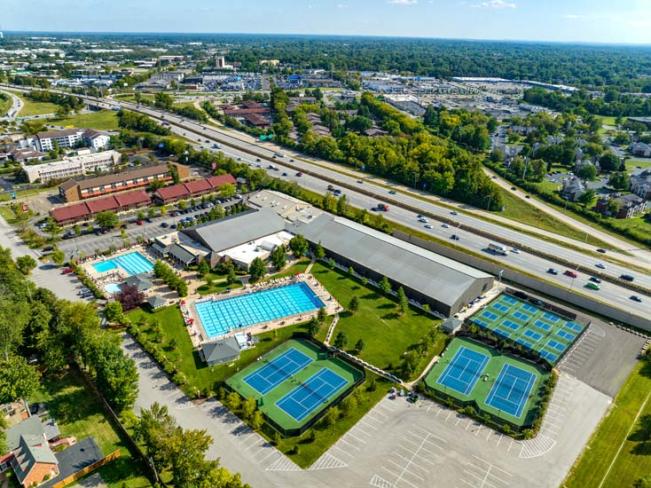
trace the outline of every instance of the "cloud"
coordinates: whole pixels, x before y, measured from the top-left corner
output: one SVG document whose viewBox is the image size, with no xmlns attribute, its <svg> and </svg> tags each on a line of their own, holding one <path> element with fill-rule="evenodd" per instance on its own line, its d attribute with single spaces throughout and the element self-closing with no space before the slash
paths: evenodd
<svg viewBox="0 0 651 488">
<path fill-rule="evenodd" d="M 517 7 L 513 1 L 507 0 L 486 0 L 476 5 L 477 7 L 496 10 L 509 9 L 513 9 Z"/>
<path fill-rule="evenodd" d="M 394 5 L 406 6 L 418 4 L 418 0 L 387 0 L 387 3 Z"/>
</svg>

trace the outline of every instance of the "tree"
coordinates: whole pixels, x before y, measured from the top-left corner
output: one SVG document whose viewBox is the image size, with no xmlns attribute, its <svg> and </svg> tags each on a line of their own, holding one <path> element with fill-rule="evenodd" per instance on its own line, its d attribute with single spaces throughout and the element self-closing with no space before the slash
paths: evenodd
<svg viewBox="0 0 651 488">
<path fill-rule="evenodd" d="M 321 243 L 319 243 L 315 246 L 314 253 L 314 257 L 318 260 L 322 260 L 325 256 L 325 251 Z"/>
<path fill-rule="evenodd" d="M 307 252 L 309 246 L 307 240 L 300 234 L 295 236 L 290 240 L 289 244 L 290 250 L 291 248 L 293 254 L 298 258 L 303 257 Z"/>
<path fill-rule="evenodd" d="M 102 229 L 107 230 L 113 229 L 118 225 L 119 221 L 118 216 L 114 212 L 108 211 L 104 211 L 106 212 L 101 212 L 96 215 L 95 220 L 95 224 Z"/>
<path fill-rule="evenodd" d="M 262 259 L 257 256 L 251 263 L 249 267 L 249 271 L 251 282 L 255 282 L 261 279 L 265 275 L 266 271 L 266 266 Z"/>
<path fill-rule="evenodd" d="M 354 348 L 355 351 L 358 355 L 364 349 L 365 345 L 364 341 L 361 338 L 355 343 Z"/>
<path fill-rule="evenodd" d="M 256 401 L 254 397 L 249 397 L 243 402 L 242 407 L 242 414 L 245 419 L 251 419 L 257 407 Z"/>
<path fill-rule="evenodd" d="M 260 430 L 264 422 L 264 419 L 262 414 L 259 410 L 255 410 L 250 420 L 251 427 L 255 430 Z"/>
<path fill-rule="evenodd" d="M 158 471 L 165 470 L 167 462 L 165 458 L 166 453 L 163 447 L 175 428 L 176 424 L 174 418 L 170 415 L 167 407 L 156 402 L 148 409 L 141 410 L 141 415 L 134 429 L 134 435 L 137 441 L 143 445 L 146 453 L 152 460 Z"/>
<path fill-rule="evenodd" d="M 197 269 L 199 276 L 204 277 L 210 272 L 210 265 L 206 259 L 204 259 L 200 261 L 200 262 Z"/>
<path fill-rule="evenodd" d="M 332 406 L 327 412 L 324 418 L 324 421 L 327 426 L 331 426 L 335 424 L 339 418 L 340 416 L 340 411 L 338 407 L 334 406 Z"/>
<path fill-rule="evenodd" d="M 337 209 L 337 214 L 342 216 L 346 215 L 346 214 L 348 207 L 346 196 L 342 194 L 338 199 L 337 202 L 336 211 Z"/>
<path fill-rule="evenodd" d="M 318 310 L 316 319 L 319 324 L 321 324 L 324 322 L 327 315 L 325 307 L 320 307 Z"/>
<path fill-rule="evenodd" d="M 240 395 L 236 392 L 232 392 L 226 397 L 225 404 L 229 410 L 233 411 L 238 411 L 242 403 L 242 399 Z"/>
<path fill-rule="evenodd" d="M 391 285 L 387 277 L 383 276 L 379 283 L 379 287 L 382 292 L 386 294 L 390 294 L 392 290 Z"/>
<path fill-rule="evenodd" d="M 577 198 L 577 201 L 586 207 L 588 207 L 592 205 L 596 196 L 596 191 L 593 189 L 588 189 Z"/>
<path fill-rule="evenodd" d="M 611 151 L 607 151 L 600 157 L 599 162 L 601 170 L 605 172 L 617 171 L 620 170 L 622 164 L 619 157 Z"/>
<path fill-rule="evenodd" d="M 26 256 L 21 256 L 16 259 L 16 266 L 21 273 L 26 276 L 30 274 L 33 269 L 38 265 L 35 259 L 28 255 L 24 255 Z"/>
<path fill-rule="evenodd" d="M 398 288 L 398 293 L 399 309 L 401 314 L 403 314 L 407 312 L 409 306 L 409 302 L 403 287 Z"/>
<path fill-rule="evenodd" d="M 279 245 L 274 248 L 271 254 L 270 258 L 273 265 L 277 270 L 281 270 L 285 266 L 286 262 L 286 250 L 284 245 Z"/>
<path fill-rule="evenodd" d="M 120 303 L 124 311 L 129 311 L 134 309 L 138 307 L 143 303 L 144 299 L 144 293 L 138 290 L 137 286 L 124 283 L 121 285 L 120 290 L 115 296 L 116 300 Z"/>
<path fill-rule="evenodd" d="M 628 174 L 625 172 L 615 172 L 610 175 L 609 184 L 614 188 L 618 190 L 624 190 L 629 188 L 630 184 L 630 180 Z"/>
<path fill-rule="evenodd" d="M 62 266 L 64 264 L 65 260 L 65 253 L 61 250 L 59 248 L 55 248 L 52 253 L 51 256 L 52 262 L 58 266 Z"/>
<path fill-rule="evenodd" d="M 347 342 L 347 337 L 345 333 L 341 331 L 339 332 L 338 332 L 335 338 L 334 344 L 334 348 L 335 347 L 339 349 L 342 349 L 346 346 Z"/>
<path fill-rule="evenodd" d="M 634 488 L 651 488 L 651 475 L 647 476 L 646 476 L 639 479 L 634 482 Z"/>
<path fill-rule="evenodd" d="M 123 309 L 122 305 L 119 301 L 113 300 L 107 303 L 104 309 L 104 314 L 107 320 L 112 323 L 123 323 L 125 318 Z"/>
<path fill-rule="evenodd" d="M 8 403 L 18 399 L 30 397 L 39 387 L 39 372 L 33 367 L 28 364 L 26 359 L 21 356 L 12 354 L 0 359 L 0 371 L 3 371 L 0 375 L 0 404 Z"/>
<path fill-rule="evenodd" d="M 237 193 L 237 189 L 235 185 L 231 184 L 224 184 L 224 185 L 220 187 L 219 192 L 220 197 L 225 199 L 234 197 Z"/>
<path fill-rule="evenodd" d="M 320 325 L 317 321 L 317 320 L 313 318 L 309 321 L 307 326 L 308 328 L 308 332 L 311 337 L 315 337 L 320 329 Z"/>
<path fill-rule="evenodd" d="M 360 305 L 359 299 L 357 296 L 353 296 L 350 301 L 348 309 L 351 313 L 355 313 L 359 308 L 359 303 Z"/>
<path fill-rule="evenodd" d="M 226 280 L 229 285 L 236 283 L 237 279 L 237 277 L 235 271 L 233 267 L 232 267 L 228 269 Z"/>
<path fill-rule="evenodd" d="M 576 172 L 577 176 L 585 180 L 591 181 L 595 179 L 597 175 L 597 171 L 596 167 L 592 164 L 582 164 Z"/>
</svg>

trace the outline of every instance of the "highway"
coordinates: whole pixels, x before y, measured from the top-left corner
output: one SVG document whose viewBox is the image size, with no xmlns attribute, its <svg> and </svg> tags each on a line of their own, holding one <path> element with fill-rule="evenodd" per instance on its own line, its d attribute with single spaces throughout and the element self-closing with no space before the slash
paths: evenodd
<svg viewBox="0 0 651 488">
<path fill-rule="evenodd" d="M 624 266 L 600 261 L 595 257 L 542 240 L 460 212 L 452 216 L 450 209 L 398 192 L 392 194 L 385 188 L 369 182 L 358 183 L 357 179 L 319 165 L 296 159 L 292 162 L 287 158 L 273 158 L 274 151 L 257 144 L 234 137 L 228 132 L 149 107 L 127 102 L 92 99 L 99 107 L 106 108 L 124 107 L 168 122 L 173 132 L 190 140 L 207 149 L 215 142 L 219 142 L 225 154 L 254 166 L 260 166 L 276 177 L 296 182 L 305 188 L 322 194 L 326 192 L 329 184 L 339 185 L 351 205 L 369 210 L 381 202 L 390 205 L 390 211 L 384 215 L 387 219 L 431 235 L 447 242 L 454 233 L 460 238 L 454 244 L 494 261 L 503 262 L 505 266 L 537 276 L 546 281 L 558 283 L 567 288 L 568 293 L 580 293 L 617 307 L 631 314 L 646 318 L 651 317 L 651 295 L 633 291 L 617 283 L 602 281 L 600 291 L 590 290 L 584 287 L 594 272 L 600 272 L 616 282 L 621 274 L 629 274 L 635 276 L 635 284 L 651 291 L 651 276 L 629 270 Z M 503 240 L 517 242 L 518 252 L 509 251 L 505 257 L 490 255 L 483 251 L 491 240 L 476 232 L 485 232 L 500 236 Z M 576 280 L 562 274 L 567 268 L 558 264 L 556 257 L 571 264 L 577 275 Z M 418 213 L 428 215 L 428 224 L 418 222 Z M 527 252 L 526 248 L 534 249 L 545 254 L 548 258 Z M 444 226 L 443 222 L 454 222 L 458 225 L 463 225 L 467 230 L 455 228 L 455 224 Z M 550 267 L 560 272 L 556 276 L 546 272 Z M 643 301 L 639 303 L 629 298 L 635 294 Z M 413 211 L 397 206 L 394 202 L 417 210 Z M 271 164 L 279 168 L 276 172 L 267 167 Z M 295 168 L 305 172 L 299 177 Z M 597 263 L 603 264 L 605 269 L 596 268 Z M 380 196 L 368 196 L 368 191 Z"/>
</svg>

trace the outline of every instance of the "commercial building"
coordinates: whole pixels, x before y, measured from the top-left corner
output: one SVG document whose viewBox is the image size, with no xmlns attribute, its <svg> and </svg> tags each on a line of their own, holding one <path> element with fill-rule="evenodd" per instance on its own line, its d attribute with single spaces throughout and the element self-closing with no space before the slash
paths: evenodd
<svg viewBox="0 0 651 488">
<path fill-rule="evenodd" d="M 301 234 L 314 245 L 321 244 L 329 257 L 345 267 L 352 266 L 357 273 L 378 283 L 383 277 L 388 278 L 394 290 L 402 286 L 408 297 L 422 304 L 428 304 L 430 308 L 446 316 L 455 314 L 471 301 L 484 293 L 493 286 L 494 278 L 490 275 L 450 259 L 344 218 L 336 217 L 329 214 L 323 214 L 309 223 L 299 222 L 289 225 L 286 229 L 295 234 Z"/>
<path fill-rule="evenodd" d="M 50 216 L 60 225 L 66 225 L 92 218 L 95 214 L 106 211 L 120 212 L 146 206 L 151 203 L 151 198 L 143 189 L 139 190 L 117 194 L 60 207 L 50 210 Z"/>
<path fill-rule="evenodd" d="M 207 194 L 215 192 L 225 185 L 229 184 L 233 185 L 237 184 L 235 178 L 228 173 L 223 175 L 214 176 L 200 180 L 194 180 L 189 182 L 176 184 L 157 190 L 154 194 L 154 199 L 157 203 L 164 204 L 172 203 L 183 199 L 201 196 Z"/>
<path fill-rule="evenodd" d="M 119 173 L 106 175 L 80 180 L 69 180 L 59 186 L 59 195 L 67 202 L 72 202 L 136 188 L 145 187 L 155 182 L 167 183 L 173 179 L 172 171 L 175 167 L 180 179 L 188 178 L 191 172 L 187 166 L 173 163 L 142 167 Z"/>
<path fill-rule="evenodd" d="M 99 171 L 109 171 L 120 162 L 121 154 L 113 150 L 70 157 L 62 160 L 34 165 L 24 165 L 23 170 L 26 175 L 29 182 L 39 181 L 43 183 L 55 180 L 59 180 L 93 173 Z"/>
<path fill-rule="evenodd" d="M 285 220 L 270 208 L 262 208 L 261 210 L 233 216 L 227 219 L 209 223 L 181 231 L 204 247 L 209 250 L 210 254 L 208 258 L 211 266 L 214 266 L 226 256 L 225 251 L 234 250 L 239 246 L 261 240 L 269 236 L 273 236 L 285 231 Z M 244 266 L 245 252 L 241 250 L 236 256 L 242 258 L 241 266 Z M 252 243 L 250 250 L 255 252 L 256 246 Z"/>
</svg>

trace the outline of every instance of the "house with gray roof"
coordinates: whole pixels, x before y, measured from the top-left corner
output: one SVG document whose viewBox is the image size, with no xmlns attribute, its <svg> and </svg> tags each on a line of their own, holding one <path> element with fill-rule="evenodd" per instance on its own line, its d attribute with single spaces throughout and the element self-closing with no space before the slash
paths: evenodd
<svg viewBox="0 0 651 488">
<path fill-rule="evenodd" d="M 144 274 L 138 274 L 130 276 L 125 280 L 123 284 L 129 286 L 134 286 L 139 292 L 143 292 L 148 290 L 153 287 L 152 281 Z"/>
<path fill-rule="evenodd" d="M 647 200 L 651 200 L 651 169 L 647 169 L 639 173 L 635 174 L 630 177 L 630 188 L 631 192 L 642 198 Z"/>
<path fill-rule="evenodd" d="M 210 366 L 212 365 L 225 363 L 233 361 L 239 358 L 241 347 L 236 337 L 232 336 L 213 342 L 208 342 L 201 345 L 201 355 L 206 363 Z"/>
<path fill-rule="evenodd" d="M 578 198 L 586 192 L 586 187 L 582 180 L 575 176 L 564 179 L 562 188 L 560 192 L 561 197 L 567 200 L 573 201 L 573 202 L 578 200 Z"/>
<path fill-rule="evenodd" d="M 347 219 L 327 214 L 323 214 L 309 223 L 296 223 L 288 226 L 288 230 L 295 234 L 301 234 L 313 245 L 320 243 L 328 256 L 345 267 L 352 266 L 357 273 L 379 283 L 383 276 L 388 278 L 394 290 L 402 286 L 409 298 L 413 299 L 422 304 L 427 303 L 431 308 L 446 316 L 456 313 L 472 300 L 478 297 L 492 287 L 495 277 L 471 267 Z"/>
</svg>

